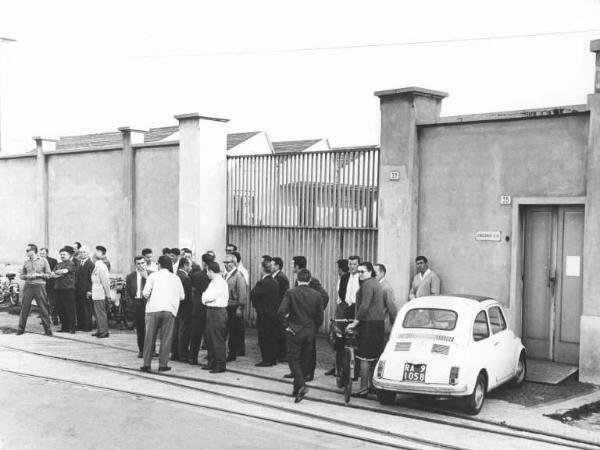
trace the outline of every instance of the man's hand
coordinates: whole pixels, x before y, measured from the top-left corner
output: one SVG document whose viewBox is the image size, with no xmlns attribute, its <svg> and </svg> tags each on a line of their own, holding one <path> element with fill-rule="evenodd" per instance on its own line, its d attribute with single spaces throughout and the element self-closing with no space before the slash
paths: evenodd
<svg viewBox="0 0 600 450">
<path fill-rule="evenodd" d="M 297 335 L 296 334 L 296 333 L 292 328 L 288 326 L 285 330 L 285 331 L 289 333 L 293 336 Z"/>
<path fill-rule="evenodd" d="M 90 299 L 92 297 L 92 293 L 88 291 L 86 294 L 86 298 Z"/>
<path fill-rule="evenodd" d="M 236 317 L 241 318 L 243 317 L 243 313 L 242 309 L 238 307 L 236 310 L 235 315 L 236 313 Z"/>
</svg>

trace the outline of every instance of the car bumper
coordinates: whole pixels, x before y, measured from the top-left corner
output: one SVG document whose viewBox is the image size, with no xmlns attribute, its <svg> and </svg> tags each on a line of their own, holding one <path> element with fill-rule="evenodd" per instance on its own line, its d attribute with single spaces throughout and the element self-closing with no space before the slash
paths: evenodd
<svg viewBox="0 0 600 450">
<path fill-rule="evenodd" d="M 445 384 L 438 384 L 410 382 L 400 381 L 374 377 L 373 382 L 374 387 L 378 389 L 386 390 L 404 393 L 421 394 L 438 396 L 460 396 L 467 395 L 468 391 L 466 384 L 453 385 Z"/>
</svg>

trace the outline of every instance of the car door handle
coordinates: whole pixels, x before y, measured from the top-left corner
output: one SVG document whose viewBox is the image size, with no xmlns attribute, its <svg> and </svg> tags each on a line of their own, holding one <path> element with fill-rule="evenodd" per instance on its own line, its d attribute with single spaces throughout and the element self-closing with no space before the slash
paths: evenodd
<svg viewBox="0 0 600 450">
<path fill-rule="evenodd" d="M 493 345 L 496 346 L 500 344 L 500 341 L 496 341 Z"/>
</svg>

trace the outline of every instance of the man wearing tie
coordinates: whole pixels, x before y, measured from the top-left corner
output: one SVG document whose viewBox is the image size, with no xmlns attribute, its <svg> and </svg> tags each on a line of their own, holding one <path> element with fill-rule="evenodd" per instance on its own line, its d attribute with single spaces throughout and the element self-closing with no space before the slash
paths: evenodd
<svg viewBox="0 0 600 450">
<path fill-rule="evenodd" d="M 144 345 L 145 331 L 145 300 L 143 297 L 143 291 L 149 273 L 144 256 L 137 256 L 134 258 L 135 270 L 126 277 L 126 287 L 125 291 L 127 296 L 134 308 L 134 325 L 137 334 L 138 358 L 142 358 Z"/>
</svg>

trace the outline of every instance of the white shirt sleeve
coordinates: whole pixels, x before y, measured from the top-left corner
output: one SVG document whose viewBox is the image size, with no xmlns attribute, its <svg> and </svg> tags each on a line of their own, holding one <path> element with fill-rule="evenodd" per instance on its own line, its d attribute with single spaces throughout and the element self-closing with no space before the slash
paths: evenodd
<svg viewBox="0 0 600 450">
<path fill-rule="evenodd" d="M 143 294 L 144 298 L 148 299 L 150 296 L 153 288 L 154 278 L 153 274 L 151 274 L 148 278 L 146 282 L 144 287 Z"/>
</svg>

